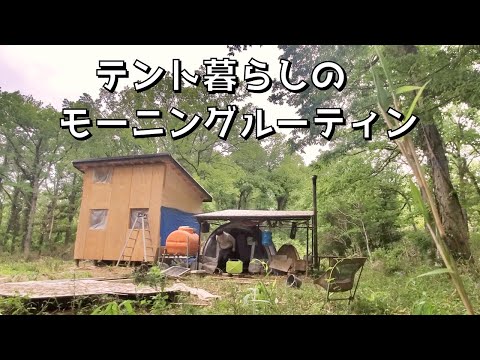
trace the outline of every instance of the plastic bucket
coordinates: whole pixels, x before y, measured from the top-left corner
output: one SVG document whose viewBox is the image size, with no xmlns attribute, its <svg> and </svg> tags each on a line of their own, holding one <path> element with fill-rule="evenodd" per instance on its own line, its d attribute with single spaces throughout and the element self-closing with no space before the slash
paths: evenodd
<svg viewBox="0 0 480 360">
<path fill-rule="evenodd" d="M 267 230 L 263 230 L 265 231 L 262 231 L 262 245 L 267 246 L 273 245 L 272 238 L 272 232 Z"/>
<path fill-rule="evenodd" d="M 263 266 L 261 261 L 257 259 L 254 259 L 250 261 L 248 268 L 248 272 L 254 274 L 259 274 L 263 272 L 264 270 Z"/>
<path fill-rule="evenodd" d="M 286 285 L 289 287 L 293 287 L 298 288 L 301 286 L 302 282 L 299 278 L 292 274 L 289 274 L 286 280 Z"/>
</svg>

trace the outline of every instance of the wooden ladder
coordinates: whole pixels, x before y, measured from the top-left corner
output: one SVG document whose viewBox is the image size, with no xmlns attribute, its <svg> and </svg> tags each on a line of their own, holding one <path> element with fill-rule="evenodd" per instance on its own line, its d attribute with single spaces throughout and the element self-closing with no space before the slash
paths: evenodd
<svg viewBox="0 0 480 360">
<path fill-rule="evenodd" d="M 154 250 L 152 242 L 148 219 L 147 214 L 143 213 L 139 213 L 133 224 L 132 228 L 130 230 L 120 255 L 116 264 L 117 267 L 121 261 L 127 261 L 127 266 L 130 265 L 131 260 L 137 241 L 141 232 L 142 235 L 143 255 L 143 262 L 146 263 L 150 261 L 154 262 Z M 141 228 L 136 228 L 137 223 L 140 224 L 141 222 Z"/>
</svg>

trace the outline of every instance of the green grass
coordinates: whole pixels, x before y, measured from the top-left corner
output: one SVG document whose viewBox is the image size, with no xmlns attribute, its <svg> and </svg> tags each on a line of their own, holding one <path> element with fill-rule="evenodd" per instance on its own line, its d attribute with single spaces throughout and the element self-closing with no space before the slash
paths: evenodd
<svg viewBox="0 0 480 360">
<path fill-rule="evenodd" d="M 349 306 L 347 301 L 338 301 L 326 303 L 326 294 L 325 290 L 314 284 L 312 279 L 304 279 L 301 288 L 297 289 L 287 287 L 284 283 L 284 278 L 278 279 L 274 299 L 268 306 L 245 304 L 243 300 L 245 296 L 254 285 L 239 285 L 222 280 L 223 284 L 217 286 L 218 292 L 224 294 L 221 300 L 215 301 L 212 306 L 192 309 L 189 310 L 197 314 L 356 314 L 466 314 L 462 303 L 456 294 L 446 274 L 416 278 L 417 276 L 433 269 L 427 266 L 421 266 L 413 268 L 405 273 L 398 273 L 387 275 L 381 270 L 373 269 L 371 263 L 367 263 L 360 284 L 355 300 Z M 465 274 L 463 278 L 474 307 L 480 312 L 480 292 L 471 275 Z M 194 282 L 196 286 L 207 288 L 212 279 L 206 279 Z M 172 309 L 170 313 L 183 313 L 184 309 Z"/>
<path fill-rule="evenodd" d="M 189 305 L 200 302 L 195 296 L 183 295 L 175 301 L 184 305 L 172 305 L 160 296 L 156 298 L 125 302 L 108 296 L 99 298 L 93 303 L 86 304 L 78 303 L 74 313 L 85 314 L 97 313 L 104 314 L 228 314 L 236 315 L 247 314 L 425 314 L 465 314 L 466 312 L 447 274 L 440 274 L 418 277 L 439 267 L 404 244 L 399 244 L 392 249 L 376 251 L 366 263 L 355 300 L 349 306 L 346 300 L 326 303 L 326 291 L 313 283 L 313 279 L 300 276 L 303 281 L 301 288 L 290 288 L 285 285 L 286 276 L 276 277 L 262 277 L 246 280 L 213 276 L 200 277 L 188 276 L 181 280 L 189 286 L 201 288 L 221 296 L 221 299 L 213 300 L 206 306 Z M 64 261 L 52 258 L 42 258 L 28 262 L 23 261 L 20 257 L 0 256 L 0 278 L 8 278 L 12 280 L 23 280 L 72 278 L 74 274 L 72 261 Z M 478 273 L 480 259 L 476 257 L 476 265 L 459 266 L 467 292 L 477 313 L 480 313 L 480 283 Z M 26 299 L 0 299 L 0 313 L 6 314 L 39 313 L 30 308 Z M 75 271 L 76 278 L 92 276 L 88 271 Z M 165 286 L 171 285 L 173 280 L 168 279 Z"/>
<path fill-rule="evenodd" d="M 18 255 L 0 254 L 0 282 L 11 281 L 23 281 L 64 279 L 90 277 L 90 273 L 88 272 L 75 269 L 73 261 L 67 261 L 51 257 L 42 257 L 38 259 L 27 261 Z"/>
</svg>

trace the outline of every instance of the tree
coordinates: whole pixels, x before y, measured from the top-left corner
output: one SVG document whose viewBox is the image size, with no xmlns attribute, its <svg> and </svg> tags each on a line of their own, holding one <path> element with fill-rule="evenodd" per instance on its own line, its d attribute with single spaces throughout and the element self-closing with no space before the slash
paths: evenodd
<svg viewBox="0 0 480 360">
<path fill-rule="evenodd" d="M 480 188 L 477 177 L 475 173 L 475 167 L 478 163 L 478 149 L 480 145 L 480 111 L 470 108 L 464 104 L 456 106 L 449 106 L 444 111 L 444 120 L 440 130 L 445 141 L 446 150 L 450 159 L 450 163 L 456 170 L 456 177 L 459 199 L 463 205 L 466 217 L 470 223 L 471 217 L 468 211 L 477 203 L 480 195 Z"/>
<path fill-rule="evenodd" d="M 21 181 L 13 185 L 14 191 L 14 198 L 22 195 L 24 201 L 22 215 L 23 219 L 20 227 L 22 232 L 22 246 L 25 257 L 29 256 L 40 188 L 44 183 L 54 164 L 67 150 L 62 141 L 62 133 L 58 131 L 58 121 L 60 114 L 50 107 L 42 107 L 42 103 L 35 101 L 32 97 L 22 96 L 19 92 L 14 93 L 0 92 L 0 106 L 1 132 L 9 146 L 12 155 L 11 160 L 12 174 Z M 10 221 L 17 222 L 18 216 L 18 209 L 12 198 L 12 211 Z"/>
<path fill-rule="evenodd" d="M 320 157 L 312 166 L 318 174 L 318 198 L 319 228 L 325 253 L 337 252 L 343 254 L 350 248 L 361 254 L 365 250 L 369 254 L 373 249 L 384 246 L 399 240 L 400 236 L 398 229 L 401 210 L 399 193 L 405 185 L 401 174 L 397 173 L 395 164 L 390 164 L 381 172 L 377 172 L 372 163 L 370 153 L 359 153 L 355 155 L 346 155 L 329 158 Z"/>
<path fill-rule="evenodd" d="M 270 98 L 275 103 L 286 103 L 299 107 L 298 113 L 303 117 L 314 117 L 316 107 L 341 107 L 350 119 L 364 119 L 370 110 L 376 109 L 375 79 L 372 72 L 376 74 L 381 84 L 392 84 L 397 88 L 406 85 L 422 85 L 430 79 L 429 86 L 415 112 L 422 120 L 415 133 L 428 162 L 435 197 L 447 235 L 447 245 L 457 257 L 470 258 L 468 227 L 466 219 L 451 180 L 450 171 L 442 138 L 437 126 L 442 120 L 441 108 L 452 102 L 464 102 L 473 107 L 478 107 L 479 98 L 476 86 L 479 82 L 480 72 L 473 66 L 479 62 L 479 51 L 474 47 L 450 47 L 430 46 L 426 47 L 408 46 L 390 46 L 381 48 L 380 53 L 372 46 L 280 46 L 284 53 L 283 57 L 292 60 L 292 83 L 304 78 L 311 86 L 300 94 L 288 93 L 278 82 L 273 85 L 274 93 Z M 342 92 L 332 89 L 325 91 L 318 91 L 311 85 L 310 74 L 315 65 L 326 60 L 335 61 L 343 67 L 348 75 L 348 84 Z M 326 143 L 319 135 L 320 127 L 314 126 L 309 129 L 298 129 L 293 140 L 299 147 L 313 143 Z M 386 99 L 392 107 L 401 103 L 410 104 L 415 94 L 406 92 L 397 98 L 397 104 L 391 99 Z M 386 71 L 379 65 L 380 55 L 388 66 L 392 70 Z M 301 141 L 301 135 L 307 133 L 307 138 Z M 332 146 L 339 141 L 335 140 Z"/>
</svg>

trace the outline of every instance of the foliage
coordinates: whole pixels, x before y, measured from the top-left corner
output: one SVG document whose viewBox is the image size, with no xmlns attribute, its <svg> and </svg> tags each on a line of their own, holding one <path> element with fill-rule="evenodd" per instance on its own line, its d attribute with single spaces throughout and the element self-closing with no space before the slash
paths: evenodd
<svg viewBox="0 0 480 360">
<path fill-rule="evenodd" d="M 0 315 L 26 315 L 31 314 L 34 308 L 29 302 L 29 300 L 21 297 L 12 297 L 10 298 L 0 298 Z"/>
<path fill-rule="evenodd" d="M 278 305 L 278 300 L 276 296 L 276 280 L 269 284 L 265 284 L 263 281 L 259 281 L 255 286 L 255 287 L 247 289 L 247 292 L 243 298 L 243 305 L 248 306 L 252 306 L 254 313 L 261 313 L 263 314 L 268 313 Z"/>
<path fill-rule="evenodd" d="M 112 301 L 102 305 L 95 309 L 92 313 L 92 315 L 135 315 L 135 311 L 132 304 L 132 300 L 126 300 L 119 303 L 115 301 Z"/>
<path fill-rule="evenodd" d="M 153 296 L 150 305 L 151 303 L 151 308 L 150 312 L 151 314 L 160 315 L 165 313 L 170 307 L 167 301 L 168 299 L 167 295 L 165 295 L 160 293 L 154 296 Z"/>
<path fill-rule="evenodd" d="M 399 193 L 401 193 L 403 184 L 400 175 L 390 168 L 383 169 L 385 176 L 378 176 L 368 156 L 363 154 L 349 155 L 338 159 L 322 162 L 318 161 L 313 165 L 318 172 L 318 189 L 319 235 L 324 253 L 332 253 L 345 254 L 348 248 L 358 253 L 365 253 L 399 240 L 400 236 L 398 228 L 401 203 Z M 349 171 L 345 172 L 346 167 Z"/>
<path fill-rule="evenodd" d="M 33 305 L 29 300 L 18 297 L 0 299 L 0 313 L 5 314 L 87 314 L 98 313 L 133 314 L 314 314 L 464 314 L 465 310 L 460 300 L 451 287 L 447 274 L 441 274 L 420 277 L 418 276 L 440 268 L 425 256 L 418 253 L 413 239 L 405 238 L 385 248 L 380 248 L 373 251 L 372 256 L 365 265 L 355 299 L 350 306 L 344 301 L 326 303 L 326 291 L 313 283 L 313 279 L 300 275 L 303 284 L 299 289 L 286 286 L 284 276 L 278 277 L 267 276 L 253 279 L 245 283 L 236 282 L 234 278 L 219 280 L 215 277 L 208 276 L 204 278 L 191 277 L 187 279 L 189 286 L 204 289 L 214 294 L 221 295 L 221 299 L 213 300 L 204 306 L 192 306 L 192 296 L 176 298 L 175 303 L 182 302 L 187 303 L 183 305 L 172 304 L 161 294 L 151 297 L 130 300 L 122 305 L 125 300 L 110 296 L 90 297 L 79 297 L 75 299 L 72 310 L 65 303 L 62 307 L 52 304 L 46 308 L 42 305 Z M 464 265 L 460 270 L 474 307 L 480 306 L 480 293 L 478 289 L 478 278 Z M 268 302 L 252 302 L 254 291 L 249 289 L 254 289 L 258 299 Z M 249 294 L 248 301 L 244 304 L 244 297 Z M 71 263 L 63 262 L 62 267 Z M 261 287 L 260 282 L 264 283 L 265 289 Z M 41 260 L 33 260 L 34 264 Z M 477 258 L 479 253 L 475 249 Z"/>
<path fill-rule="evenodd" d="M 157 265 L 150 268 L 145 264 L 144 264 L 134 269 L 133 276 L 133 280 L 135 284 L 142 284 L 147 285 L 156 289 L 159 287 L 163 291 L 166 281 L 166 275 L 162 274 L 160 269 Z"/>
<path fill-rule="evenodd" d="M 291 153 L 284 135 L 277 134 L 260 142 L 253 138 L 245 142 L 239 135 L 244 123 L 238 121 L 234 122 L 227 142 L 217 137 L 222 121 L 218 121 L 210 131 L 201 126 L 190 136 L 174 141 L 169 137 L 134 139 L 128 129 L 108 129 L 88 128 L 92 135 L 88 141 L 78 142 L 67 131 L 59 128 L 58 123 L 62 115 L 56 110 L 20 93 L 0 92 L 0 142 L 3 146 L 0 152 L 0 250 L 14 254 L 22 249 L 28 257 L 31 249 L 39 254 L 49 253 L 62 246 L 71 247 L 74 240 L 82 190 L 82 176 L 71 164 L 72 160 L 101 157 L 163 152 L 169 152 L 213 195 L 214 201 L 205 205 L 205 211 L 232 208 L 275 209 L 300 208 L 301 204 L 296 201 L 302 196 L 303 186 L 293 186 L 305 183 L 302 176 L 308 177 L 308 170 L 299 156 Z M 247 95 L 242 86 L 235 95 L 208 94 L 204 87 L 185 87 L 181 93 L 174 93 L 167 81 L 163 81 L 157 86 L 139 94 L 129 87 L 114 95 L 102 89 L 97 100 L 85 93 L 75 101 L 65 99 L 63 106 L 90 109 L 90 118 L 135 118 L 134 109 L 178 106 L 190 115 L 196 113 L 207 119 L 206 106 L 219 106 L 244 101 Z M 184 123 L 166 111 L 161 120 L 149 120 L 141 126 L 165 126 L 178 129 Z M 247 104 L 238 112 L 239 119 L 246 112 L 252 112 L 252 104 Z"/>
</svg>

